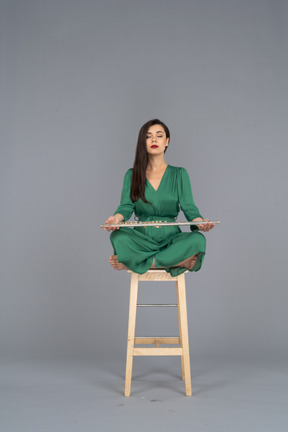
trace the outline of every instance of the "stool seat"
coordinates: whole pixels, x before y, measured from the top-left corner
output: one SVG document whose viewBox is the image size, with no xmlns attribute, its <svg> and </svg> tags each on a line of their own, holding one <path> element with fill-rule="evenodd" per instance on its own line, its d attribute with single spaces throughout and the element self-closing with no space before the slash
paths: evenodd
<svg viewBox="0 0 288 432">
<path fill-rule="evenodd" d="M 164 270 L 160 269 L 152 269 L 143 274 L 138 274 L 128 270 L 131 275 L 130 286 L 129 316 L 128 321 L 127 360 L 126 358 L 125 395 L 130 397 L 133 361 L 133 356 L 181 356 L 182 378 L 185 382 L 186 396 L 192 396 L 191 379 L 189 345 L 186 298 L 185 275 L 186 272 L 174 277 Z M 162 337 L 158 336 L 146 337 L 135 337 L 136 317 L 137 307 L 177 307 L 178 313 L 179 337 Z M 171 281 L 176 283 L 177 304 L 137 304 L 139 281 Z M 160 345 L 180 345 L 177 347 L 160 347 Z M 155 345 L 155 347 L 137 347 L 137 345 Z"/>
</svg>

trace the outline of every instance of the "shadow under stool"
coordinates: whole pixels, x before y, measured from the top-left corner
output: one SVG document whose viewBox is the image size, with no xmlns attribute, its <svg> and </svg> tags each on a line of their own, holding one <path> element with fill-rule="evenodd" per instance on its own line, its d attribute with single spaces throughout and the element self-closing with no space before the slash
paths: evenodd
<svg viewBox="0 0 288 432">
<path fill-rule="evenodd" d="M 145 274 L 138 274 L 127 270 L 131 275 L 130 292 L 127 351 L 125 386 L 125 396 L 130 396 L 131 389 L 132 369 L 134 356 L 181 356 L 182 378 L 185 382 L 186 396 L 192 396 L 190 363 L 187 312 L 185 278 L 185 272 L 178 276 L 173 277 L 164 270 L 148 270 Z M 179 337 L 135 337 L 136 315 L 137 307 L 145 307 L 168 307 L 175 306 L 178 310 Z M 138 285 L 139 281 L 167 281 L 176 282 L 177 304 L 137 304 L 138 290 Z M 176 347 L 160 347 L 160 345 L 180 345 Z M 136 345 L 155 345 L 155 347 L 140 347 Z"/>
</svg>

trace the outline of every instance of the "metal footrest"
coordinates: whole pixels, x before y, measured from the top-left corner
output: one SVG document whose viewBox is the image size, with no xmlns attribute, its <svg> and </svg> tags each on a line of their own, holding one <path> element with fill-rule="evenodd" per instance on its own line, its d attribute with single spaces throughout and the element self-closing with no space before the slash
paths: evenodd
<svg viewBox="0 0 288 432">
<path fill-rule="evenodd" d="M 137 304 L 137 307 L 177 307 L 177 304 Z"/>
</svg>

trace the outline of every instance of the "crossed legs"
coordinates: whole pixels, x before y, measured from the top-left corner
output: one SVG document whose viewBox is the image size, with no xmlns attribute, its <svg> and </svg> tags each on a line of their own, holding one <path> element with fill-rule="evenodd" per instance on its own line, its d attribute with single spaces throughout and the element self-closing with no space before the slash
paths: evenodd
<svg viewBox="0 0 288 432">
<path fill-rule="evenodd" d="M 187 270 L 191 270 L 194 266 L 197 260 L 197 255 L 199 254 L 196 254 L 175 265 L 172 267 L 183 267 L 189 269 Z M 118 259 L 117 255 L 114 255 L 110 256 L 109 261 L 112 267 L 117 270 L 123 270 L 128 269 L 124 264 L 119 262 Z M 154 259 L 152 264 L 151 269 L 155 269 L 155 266 Z"/>
<path fill-rule="evenodd" d="M 200 232 L 181 232 L 172 239 L 166 247 L 160 247 L 158 243 L 152 239 L 135 230 L 128 228 L 122 228 L 111 233 L 111 241 L 114 251 L 114 255 L 110 256 L 109 262 L 114 269 L 119 270 L 127 270 L 127 265 L 130 257 L 134 262 L 133 266 L 136 267 L 137 257 L 140 259 L 139 268 L 143 272 L 147 271 L 147 262 L 151 269 L 170 268 L 180 267 L 190 270 L 195 268 L 196 272 L 201 266 L 202 258 L 205 251 L 205 237 Z M 154 258 L 152 263 L 152 256 Z M 184 259 L 182 257 L 189 257 Z"/>
</svg>

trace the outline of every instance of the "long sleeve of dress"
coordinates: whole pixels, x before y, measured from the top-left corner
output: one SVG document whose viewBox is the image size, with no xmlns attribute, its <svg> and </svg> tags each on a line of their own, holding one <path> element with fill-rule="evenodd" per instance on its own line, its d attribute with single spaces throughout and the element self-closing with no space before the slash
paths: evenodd
<svg viewBox="0 0 288 432">
<path fill-rule="evenodd" d="M 122 191 L 120 204 L 114 214 L 120 213 L 124 217 L 124 221 L 125 221 L 129 220 L 134 210 L 134 202 L 131 200 L 130 195 L 131 184 L 132 174 L 132 169 L 129 169 L 126 173 L 124 178 Z"/>
<path fill-rule="evenodd" d="M 188 174 L 185 168 L 181 168 L 179 173 L 178 182 L 178 195 L 179 199 L 180 207 L 188 221 L 192 221 L 194 219 L 198 217 L 203 218 L 194 202 L 191 186 L 190 179 Z M 191 225 L 191 231 L 198 229 L 198 227 Z"/>
</svg>

